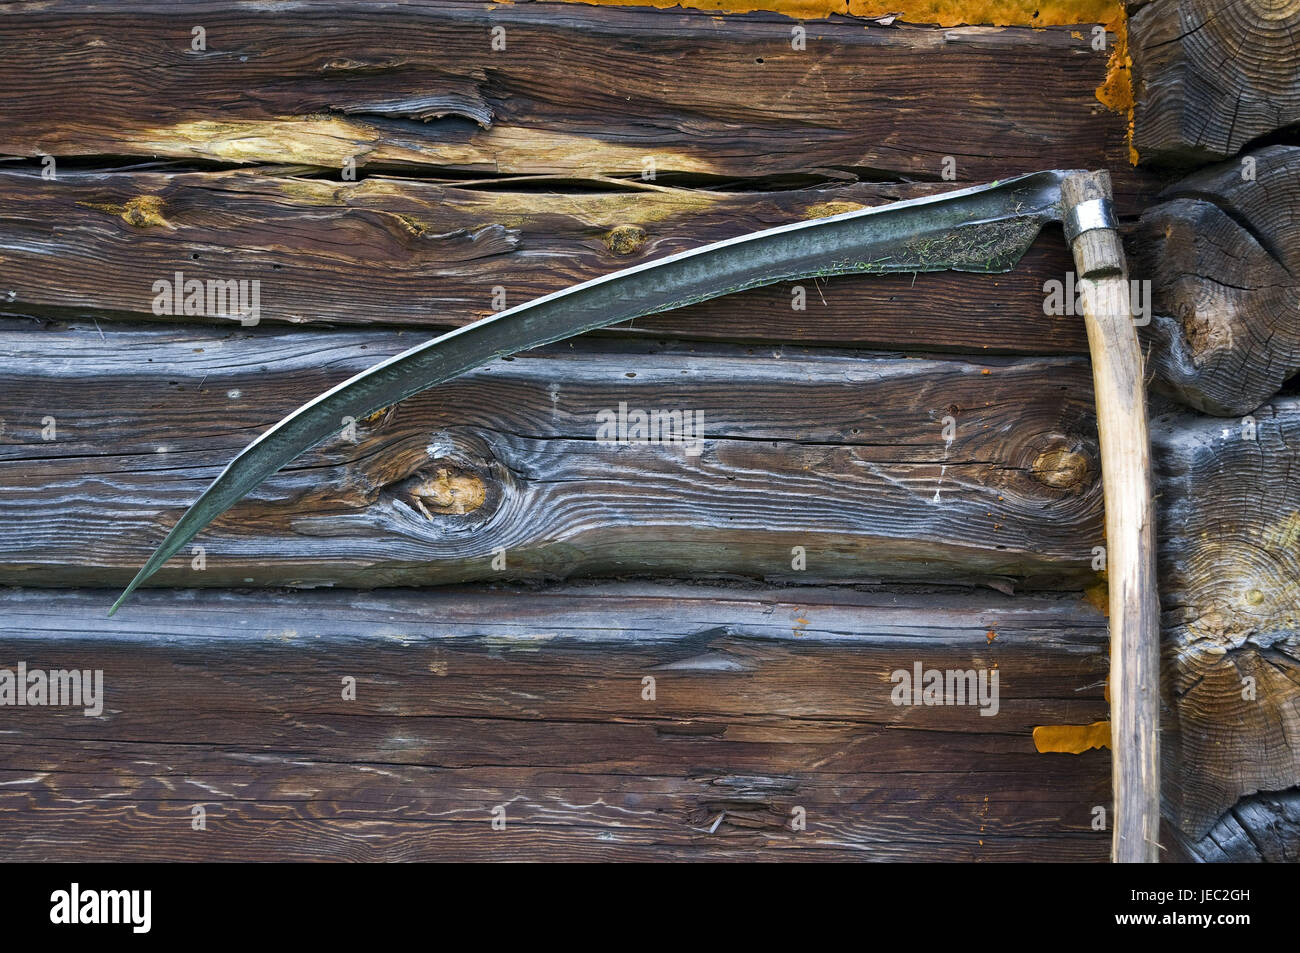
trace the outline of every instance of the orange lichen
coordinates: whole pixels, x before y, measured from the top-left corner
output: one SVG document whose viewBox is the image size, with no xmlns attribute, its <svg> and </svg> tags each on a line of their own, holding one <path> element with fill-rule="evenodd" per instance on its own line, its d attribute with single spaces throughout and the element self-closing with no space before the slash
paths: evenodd
<svg viewBox="0 0 1300 953">
<path fill-rule="evenodd" d="M 1085 601 L 1096 608 L 1108 617 L 1109 611 L 1109 595 L 1108 582 L 1103 572 L 1099 579 L 1083 590 L 1083 596 Z"/>
<path fill-rule="evenodd" d="M 1111 732 L 1110 721 L 1100 721 L 1087 725 L 1060 725 L 1038 726 L 1033 729 L 1033 739 L 1038 753 L 1060 753 L 1079 754 L 1094 748 L 1109 748 Z"/>
<path fill-rule="evenodd" d="M 834 14 L 871 18 L 881 18 L 894 15 L 905 22 L 946 26 L 973 25 L 1014 26 L 1070 25 L 1084 23 L 1106 23 L 1114 18 L 1117 5 L 1113 0 L 581 0 L 605 5 L 670 7 L 683 6 L 722 13 L 769 11 L 800 19 L 819 19 Z"/>
<path fill-rule="evenodd" d="M 1108 62 L 1106 79 L 1096 91 L 1096 98 L 1108 108 L 1127 117 L 1128 127 L 1129 156 L 1131 164 L 1136 165 L 1139 157 L 1133 145 L 1134 115 L 1135 103 L 1131 75 L 1132 59 L 1128 51 L 1127 16 L 1124 7 L 1120 5 L 1114 19 L 1106 24 L 1107 30 L 1116 36 Z"/>
</svg>

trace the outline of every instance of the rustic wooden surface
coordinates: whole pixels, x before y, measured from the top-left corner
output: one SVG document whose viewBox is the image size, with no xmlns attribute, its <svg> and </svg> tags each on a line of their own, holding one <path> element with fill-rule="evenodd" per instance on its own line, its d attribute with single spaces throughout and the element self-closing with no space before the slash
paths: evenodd
<svg viewBox="0 0 1300 953">
<path fill-rule="evenodd" d="M 1141 333 L 1150 353 L 1153 386 L 1189 405 L 1212 414 L 1241 417 L 1269 399 L 1300 369 L 1300 175 L 1300 147 L 1276 145 L 1198 171 L 1167 187 L 1158 203 L 1147 209 L 1127 242 L 1135 274 L 1151 282 L 1152 321 Z"/>
<path fill-rule="evenodd" d="M 0 153 L 15 155 L 172 157 L 226 163 L 296 163 L 337 171 L 351 157 L 362 168 L 494 177 L 547 174 L 641 178 L 647 156 L 665 183 L 768 185 L 863 179 L 941 181 L 944 156 L 956 159 L 958 182 L 982 182 L 1042 168 L 1114 168 L 1122 210 L 1138 212 L 1147 174 L 1128 169 L 1124 125 L 1094 98 L 1108 59 L 1078 28 L 867 26 L 848 17 L 805 22 L 805 49 L 793 49 L 793 19 L 769 12 L 727 17 L 699 10 L 654 11 L 569 4 L 402 3 L 373 16 L 360 1 L 293 7 L 199 3 L 161 10 L 155 4 L 68 2 L 0 7 L 10 42 L 0 68 L 0 87 L 13 92 L 0 137 Z M 206 51 L 190 49 L 193 27 L 206 30 Z M 505 50 L 492 49 L 492 28 L 504 30 Z"/>
<path fill-rule="evenodd" d="M 1110 834 L 1092 829 L 1093 807 L 1109 800 L 1107 753 L 1038 755 L 1029 733 L 1039 723 L 1088 723 L 1105 716 L 1106 634 L 1104 617 L 1076 596 L 1007 597 L 996 593 L 873 593 L 803 587 L 787 590 L 608 584 L 593 588 L 235 594 L 222 591 L 146 591 L 110 621 L 103 618 L 111 591 L 7 591 L 0 623 L 0 657 L 48 667 L 102 668 L 107 700 L 101 719 L 64 709 L 12 709 L 0 740 L 0 832 L 9 859 L 318 859 L 1105 860 Z M 984 718 L 975 707 L 901 707 L 891 704 L 889 672 L 919 660 L 936 667 L 998 667 L 1002 711 Z M 342 700 L 341 678 L 356 677 L 356 701 Z M 493 831 L 491 810 L 506 807 L 506 831 Z M 207 811 L 206 831 L 191 829 L 196 804 Z M 791 830 L 794 807 L 806 810 L 807 829 Z M 655 701 L 642 700 L 644 677 L 655 678 Z"/>
<path fill-rule="evenodd" d="M 542 191 L 497 190 L 380 176 L 345 182 L 234 171 L 197 173 L 65 172 L 48 182 L 34 171 L 0 172 L 0 225 L 5 235 L 5 285 L 0 290 L 0 312 L 68 318 L 90 310 L 104 319 L 159 320 L 171 323 L 237 324 L 231 317 L 154 315 L 152 283 L 158 276 L 260 280 L 260 323 L 416 327 L 432 332 L 470 323 L 493 313 L 493 288 L 503 288 L 507 303 L 517 303 L 628 266 L 763 228 L 949 190 L 949 183 L 853 183 L 815 189 L 729 192 L 628 183 L 570 191 L 564 179 L 541 178 L 531 184 Z M 1057 228 L 1042 235 L 1015 272 L 993 276 L 938 272 L 919 282 L 910 275 L 850 276 L 801 283 L 806 307 L 794 311 L 795 284 L 787 283 L 636 320 L 617 329 L 620 336 L 668 335 L 691 340 L 743 340 L 1028 354 L 1087 353 L 1085 334 L 1077 314 L 1043 314 L 1043 276 L 1068 272 L 1071 260 Z"/>
<path fill-rule="evenodd" d="M 1106 859 L 1110 833 L 1091 830 L 1092 807 L 1109 804 L 1107 753 L 1037 754 L 1031 729 L 1104 719 L 1105 633 L 1092 549 L 1102 541 L 1095 424 L 1081 318 L 1043 314 L 1043 282 L 1071 268 L 1059 230 L 1049 229 L 1013 275 L 850 278 L 809 284 L 802 312 L 785 285 L 655 317 L 487 369 L 358 425 L 358 444 L 341 440 L 304 456 L 206 534 L 204 570 L 181 558 L 159 581 L 195 589 L 146 591 L 108 623 L 109 589 L 7 590 L 0 597 L 0 662 L 104 667 L 113 700 L 105 717 L 25 708 L 0 735 L 0 827 L 18 859 L 322 858 Z M 1124 118 L 1096 100 L 1108 59 L 1080 28 L 940 28 L 834 19 L 807 23 L 807 50 L 790 48 L 792 21 L 778 15 L 457 2 L 295 7 L 52 3 L 0 6 L 0 82 L 11 95 L 0 150 L 0 585 L 96 587 L 123 583 L 182 509 L 248 439 L 303 400 L 398 349 L 491 312 L 496 285 L 512 304 L 568 283 L 744 231 L 1053 166 L 1111 170 L 1126 228 L 1155 198 L 1161 179 L 1128 165 Z M 1248 857 L 1222 845 L 1257 836 L 1263 859 L 1295 855 L 1285 800 L 1231 803 L 1265 783 L 1194 739 L 1218 739 L 1242 759 L 1277 756 L 1279 784 L 1295 783 L 1275 734 L 1253 753 L 1241 730 L 1204 728 L 1237 708 L 1214 677 L 1176 687 L 1183 771 L 1205 772 L 1180 798 L 1165 860 Z M 1005 679 L 1002 714 L 889 705 L 887 671 L 929 659 L 958 668 L 997 663 Z M 174 274 L 262 282 L 262 326 L 151 314 L 152 282 Z M 594 415 L 619 404 L 705 411 L 706 449 L 596 446 Z M 1222 603 L 1211 559 L 1195 556 L 1165 614 L 1194 650 L 1172 656 L 1182 678 L 1205 653 L 1197 606 Z M 1182 480 L 1171 493 L 1163 560 L 1208 551 L 1218 500 Z M 1257 640 L 1222 654 L 1279 665 L 1261 718 L 1287 703 L 1283 589 Z M 1262 401 L 1291 357 L 1285 331 L 1270 328 L 1247 363 Z M 1198 450 L 1188 471 L 1250 488 L 1254 466 Z M 1258 239 L 1288 221 L 1197 194 Z M 251 586 L 377 586 L 475 581 L 480 588 L 379 591 L 227 588 Z M 1284 508 L 1282 443 L 1258 477 Z M 1169 394 L 1228 394 L 1209 368 Z M 659 679 L 657 708 L 639 698 L 644 674 Z M 489 810 L 508 805 L 508 833 L 491 832 Z M 208 832 L 189 829 L 194 804 L 210 807 Z M 793 805 L 808 807 L 809 831 L 788 830 Z M 338 698 L 343 674 L 359 678 L 357 702 Z M 492 543 L 508 548 L 507 571 L 490 569 Z M 1151 271 L 1166 302 L 1184 285 Z M 506 27 L 507 51 L 491 50 L 491 26 Z M 808 569 L 791 568 L 791 547 L 807 547 Z M 206 28 L 207 50 L 189 48 L 193 26 Z"/>
<path fill-rule="evenodd" d="M 1300 791 L 1293 790 L 1252 796 L 1242 799 L 1220 818 L 1206 835 L 1198 841 L 1189 839 L 1173 825 L 1166 825 L 1166 835 L 1163 841 L 1168 847 L 1171 861 L 1213 863 L 1300 863 Z"/>
<path fill-rule="evenodd" d="M 1006 588 L 1028 581 L 1092 583 L 1092 547 L 1102 542 L 1101 495 L 1087 361 L 1079 358 L 920 359 L 868 353 L 599 344 L 569 342 L 492 365 L 415 398 L 312 453 L 275 476 L 195 541 L 206 548 L 206 566 L 196 573 L 188 548 L 159 579 L 171 585 L 409 584 L 650 572 L 671 575 L 720 574 L 851 582 L 878 578 L 986 581 Z M 251 437 L 311 395 L 412 344 L 410 334 L 149 329 L 104 331 L 82 324 L 60 331 L 22 326 L 0 334 L 0 371 L 9 382 L 0 401 L 0 472 L 8 489 L 0 501 L 0 583 L 47 585 L 125 584 L 173 521 Z M 702 452 L 691 457 L 681 445 L 603 446 L 597 442 L 599 411 L 633 407 L 700 409 L 705 419 Z M 473 502 L 420 512 L 415 498 L 440 471 L 466 489 Z M 807 549 L 807 570 L 791 570 L 794 546 Z M 498 546 L 508 549 L 505 571 L 491 565 Z M 56 421 L 55 440 L 42 439 L 49 417 Z M 953 440 L 945 440 L 945 418 L 954 421 Z"/>
<path fill-rule="evenodd" d="M 1300 30 L 1300 6 L 1272 0 L 1151 0 L 1130 16 L 1129 41 L 1135 100 L 1133 142 L 1143 162 L 1184 164 L 1219 160 L 1236 154 L 1253 141 L 1300 121 L 1300 48 L 1295 39 Z"/>
<path fill-rule="evenodd" d="M 1245 422 L 1174 413 L 1153 420 L 1153 449 L 1160 489 L 1161 573 L 1168 692 L 1173 705 L 1163 725 L 1166 757 L 1166 812 L 1188 835 L 1199 839 L 1241 795 L 1295 786 L 1300 768 L 1300 639 L 1296 638 L 1300 616 L 1300 481 L 1300 399 L 1293 395 L 1274 400 Z"/>
</svg>

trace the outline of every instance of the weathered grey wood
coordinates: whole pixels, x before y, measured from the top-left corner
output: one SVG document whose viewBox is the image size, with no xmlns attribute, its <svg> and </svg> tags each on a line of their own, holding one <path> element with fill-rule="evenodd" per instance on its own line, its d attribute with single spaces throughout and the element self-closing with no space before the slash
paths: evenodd
<svg viewBox="0 0 1300 953">
<path fill-rule="evenodd" d="M 1242 416 L 1265 402 L 1300 368 L 1300 166 L 1300 147 L 1270 146 L 1186 177 L 1161 193 L 1162 202 L 1146 210 L 1127 243 L 1136 279 L 1151 281 L 1152 324 L 1142 331 L 1151 357 L 1154 386 L 1188 404 L 1212 414 Z"/>
<path fill-rule="evenodd" d="M 881 578 L 1083 585 L 1093 580 L 1092 549 L 1101 542 L 1101 501 L 1088 366 L 1084 358 L 918 359 L 859 352 L 688 348 L 661 353 L 656 345 L 626 345 L 622 352 L 572 341 L 533 355 L 495 363 L 356 425 L 356 444 L 344 437 L 298 459 L 200 536 L 205 568 L 179 555 L 158 581 L 165 585 L 381 585 L 630 573 L 727 574 L 817 582 Z M 410 334 L 179 330 L 109 330 L 81 324 L 55 331 L 16 327 L 1 335 L 0 473 L 0 580 L 37 585 L 122 584 L 131 576 L 175 518 L 251 438 L 298 403 L 412 343 Z M 681 444 L 603 446 L 598 440 L 601 411 L 617 414 L 621 402 L 630 408 L 702 412 L 704 439 L 696 457 Z M 505 570 L 492 567 L 497 548 L 507 549 Z M 55 440 L 43 440 L 47 417 L 55 420 Z M 806 570 L 793 564 L 805 549 Z"/>
<path fill-rule="evenodd" d="M 1152 0 L 1129 18 L 1128 35 L 1135 98 L 1133 140 L 1142 161 L 1192 163 L 1218 160 L 1239 152 L 1248 142 L 1300 121 L 1300 50 L 1295 39 L 1300 30 L 1300 9 L 1294 4 L 1260 0 Z"/>
<path fill-rule="evenodd" d="M 1153 421 L 1152 438 L 1159 485 L 1161 582 L 1170 710 L 1165 717 L 1165 813 L 1192 839 L 1202 838 L 1239 797 L 1259 791 L 1282 790 L 1300 783 L 1300 618 L 1300 492 L 1300 399 L 1286 396 L 1260 408 L 1246 424 L 1186 414 L 1165 415 Z"/>
<path fill-rule="evenodd" d="M 1080 222 L 1081 233 L 1072 236 L 1071 245 L 1082 290 L 1096 400 L 1106 521 L 1106 570 L 1108 575 L 1111 646 L 1110 687 L 1112 770 L 1115 810 L 1112 860 L 1123 863 L 1153 863 L 1158 860 L 1160 807 L 1159 710 L 1159 615 L 1156 576 L 1154 515 L 1143 357 L 1133 322 L 1128 274 L 1121 238 L 1113 226 L 1092 228 Z M 1061 198 L 1068 222 L 1080 207 L 1113 201 L 1110 176 L 1103 171 L 1072 175 L 1062 181 Z"/>
<path fill-rule="evenodd" d="M 1192 841 L 1175 829 L 1170 829 L 1165 841 L 1174 853 L 1172 860 L 1213 863 L 1300 863 L 1300 790 L 1292 790 L 1243 798 L 1218 820 L 1207 834 L 1198 841 Z"/>
<path fill-rule="evenodd" d="M 0 831 L 10 860 L 100 859 L 748 859 L 1105 860 L 1110 836 L 1091 827 L 1094 806 L 1109 804 L 1108 756 L 1099 750 L 1078 756 L 1036 754 L 1030 732 L 1038 724 L 1086 723 L 1105 715 L 1106 620 L 1076 595 L 1007 597 L 999 594 L 605 584 L 534 591 L 517 589 L 236 594 L 219 591 L 147 591 L 110 621 L 101 615 L 110 591 L 0 591 L 0 665 L 102 668 L 107 698 L 102 718 L 51 708 L 9 708 L 0 742 Z M 938 668 L 998 670 L 1000 713 L 988 718 L 971 706 L 895 706 L 890 673 L 919 661 Z M 506 805 L 507 831 L 491 830 L 491 809 Z M 207 810 L 207 831 L 191 831 L 193 805 Z M 357 678 L 356 701 L 341 699 L 342 677 Z M 806 810 L 807 830 L 790 829 L 795 807 Z M 645 676 L 655 678 L 655 700 L 643 699 Z"/>
<path fill-rule="evenodd" d="M 0 241 L 5 247 L 0 309 L 59 317 L 92 312 L 105 321 L 123 317 L 189 324 L 239 324 L 233 315 L 154 313 L 156 281 L 174 282 L 177 270 L 188 279 L 259 281 L 258 318 L 261 323 L 457 327 L 487 316 L 505 304 L 515 304 L 627 266 L 776 225 L 944 191 L 949 184 L 850 184 L 811 190 L 733 193 L 627 184 L 624 191 L 540 192 L 463 187 L 377 176 L 353 183 L 273 176 L 243 171 L 173 174 L 141 172 L 65 172 L 49 182 L 33 172 L 0 172 Z M 1044 314 L 1044 275 L 1061 276 L 1070 268 L 1068 253 L 1054 230 L 1042 237 L 1014 272 L 995 276 L 949 273 L 860 277 L 781 285 L 634 321 L 618 333 L 740 340 L 745 339 L 1041 354 L 1087 352 L 1079 316 Z M 533 183 L 533 187 L 563 189 L 563 181 Z"/>
<path fill-rule="evenodd" d="M 957 181 L 979 183 L 1038 168 L 1115 168 L 1122 205 L 1136 213 L 1149 178 L 1128 168 L 1124 119 L 1098 107 L 1093 93 L 1105 76 L 1107 55 L 1076 29 L 875 27 L 847 18 L 799 21 L 769 13 L 721 18 L 715 13 L 536 3 L 484 6 L 454 2 L 414 2 L 377 9 L 359 1 L 271 7 L 202 2 L 169 9 L 141 2 L 58 2 L 0 8 L 7 40 L 0 85 L 11 93 L 0 137 L 0 153 L 27 156 L 162 156 L 227 163 L 290 163 L 338 170 L 351 157 L 360 169 L 413 170 L 480 176 L 551 174 L 636 178 L 651 168 L 658 180 L 763 184 L 862 179 L 940 181 L 946 155 L 955 158 Z M 191 49 L 195 26 L 204 27 L 206 50 Z M 804 29 L 804 43 L 795 44 L 794 26 Z M 506 45 L 493 50 L 493 28 Z"/>
</svg>

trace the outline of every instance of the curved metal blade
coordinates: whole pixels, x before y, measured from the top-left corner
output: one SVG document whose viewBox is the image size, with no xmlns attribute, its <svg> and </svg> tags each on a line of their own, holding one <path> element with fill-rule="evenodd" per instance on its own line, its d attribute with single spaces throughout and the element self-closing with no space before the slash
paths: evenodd
<svg viewBox="0 0 1300 953">
<path fill-rule="evenodd" d="M 129 595 L 208 524 L 290 460 L 344 429 L 344 417 L 360 418 L 495 359 L 634 318 L 785 280 L 858 273 L 943 271 L 1002 272 L 1013 268 L 1045 223 L 1060 220 L 1060 183 L 1069 171 L 1048 171 L 928 197 L 773 228 L 648 262 L 529 301 L 405 351 L 345 381 L 294 411 L 243 450 L 184 514 L 109 611 L 111 616 Z"/>
</svg>

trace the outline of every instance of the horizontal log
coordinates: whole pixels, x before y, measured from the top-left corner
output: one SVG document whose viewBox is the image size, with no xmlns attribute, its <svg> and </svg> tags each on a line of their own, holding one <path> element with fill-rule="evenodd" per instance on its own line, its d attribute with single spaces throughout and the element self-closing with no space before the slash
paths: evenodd
<svg viewBox="0 0 1300 953">
<path fill-rule="evenodd" d="M 1261 791 L 1278 791 L 1300 784 L 1300 545 L 1300 482 L 1300 399 L 1293 396 L 1276 399 L 1243 422 L 1206 419 L 1192 414 L 1171 414 L 1152 421 L 1153 457 L 1160 484 L 1160 577 L 1170 710 L 1163 724 L 1166 815 L 1193 840 L 1202 838 L 1239 797 Z"/>
<path fill-rule="evenodd" d="M 69 708 L 9 708 L 0 742 L 0 828 L 10 860 L 253 859 L 867 859 L 1104 861 L 1110 836 L 1092 828 L 1095 807 L 1109 804 L 1109 757 L 1100 750 L 1077 756 L 1035 754 L 1031 729 L 1041 723 L 1085 723 L 1105 715 L 1106 620 L 1078 597 L 797 588 L 792 590 L 608 584 L 539 590 L 315 591 L 293 597 L 211 591 L 151 591 L 106 622 L 107 591 L 0 591 L 0 667 L 102 669 L 105 703 L 99 718 Z M 891 673 L 915 664 L 999 672 L 999 714 L 985 717 L 973 706 L 895 706 Z M 191 830 L 195 805 L 206 810 L 206 832 Z M 506 831 L 490 826 L 496 806 L 505 806 Z M 356 678 L 355 700 L 341 697 L 346 676 Z M 807 830 L 791 829 L 799 807 Z"/>
<path fill-rule="evenodd" d="M 378 10 L 358 1 L 267 7 L 195 2 L 176 9 L 116 0 L 0 8 L 7 40 L 0 85 L 13 93 L 0 136 L 0 153 L 18 156 L 163 156 L 222 163 L 289 163 L 338 170 L 351 160 L 361 169 L 403 169 L 476 176 L 556 174 L 764 184 L 858 179 L 941 181 L 950 156 L 958 182 L 988 181 L 1039 168 L 1112 168 L 1122 210 L 1135 214 L 1151 180 L 1129 167 L 1124 117 L 1097 107 L 1094 91 L 1105 79 L 1107 56 L 1077 29 L 884 27 L 840 17 L 801 23 L 771 12 L 722 17 L 714 11 L 643 9 L 536 3 L 483 6 L 454 2 L 403 3 Z"/>
<path fill-rule="evenodd" d="M 864 352 L 806 352 L 696 347 L 662 353 L 653 345 L 627 344 L 621 352 L 576 341 L 495 363 L 354 425 L 340 420 L 340 435 L 269 480 L 197 538 L 205 553 L 180 553 L 157 578 L 161 585 L 409 585 L 491 579 L 640 574 L 735 574 L 816 582 L 893 578 L 1082 586 L 1094 579 L 1092 547 L 1101 543 L 1101 496 L 1088 365 L 1080 358 L 907 359 Z M 92 325 L 1 332 L 0 460 L 0 581 L 13 584 L 98 585 L 125 583 L 184 509 L 255 434 L 306 399 L 415 342 L 407 334 L 191 330 L 103 331 Z M 653 411 L 679 411 L 688 424 L 702 416 L 701 441 L 638 442 L 635 431 L 602 430 L 602 421 Z"/>
<path fill-rule="evenodd" d="M 237 172 L 199 173 L 65 172 L 49 182 L 33 172 L 0 172 L 0 235 L 5 265 L 0 307 L 11 313 L 162 320 L 171 323 L 271 323 L 416 326 L 443 329 L 469 324 L 502 308 L 629 266 L 776 225 L 942 192 L 951 186 L 928 184 L 855 184 L 796 191 L 733 193 L 662 187 L 559 193 L 489 190 L 379 177 L 344 183 Z M 1087 353 L 1080 316 L 1045 314 L 1043 282 L 1072 268 L 1059 229 L 1050 228 L 1013 272 L 996 276 L 947 273 L 840 278 L 774 286 L 634 321 L 620 329 L 623 334 L 671 335 L 689 339 L 759 340 L 1032 354 Z M 232 299 L 215 315 L 205 306 L 188 315 L 165 294 L 159 307 L 155 282 L 175 283 L 178 270 L 185 279 L 258 282 L 257 312 L 242 320 Z"/>
</svg>

